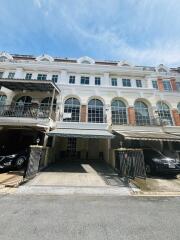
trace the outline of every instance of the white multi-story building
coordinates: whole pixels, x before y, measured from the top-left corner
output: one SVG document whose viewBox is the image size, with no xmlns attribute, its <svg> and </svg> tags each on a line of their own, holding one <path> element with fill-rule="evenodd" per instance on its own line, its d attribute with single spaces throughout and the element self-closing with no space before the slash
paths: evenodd
<svg viewBox="0 0 180 240">
<path fill-rule="evenodd" d="M 155 67 L 137 66 L 125 61 L 97 61 L 88 57 L 82 57 L 78 59 L 61 58 L 44 55 L 36 57 L 27 55 L 13 55 L 3 52 L 0 55 L 0 132 L 1 136 L 0 140 L 0 144 L 6 144 L 14 141 L 18 144 L 26 143 L 31 144 L 36 143 L 37 139 L 40 138 L 40 144 L 51 147 L 51 158 L 55 161 L 62 159 L 73 158 L 94 160 L 99 159 L 103 159 L 114 165 L 113 149 L 120 147 L 135 147 L 152 146 L 162 150 L 175 151 L 180 150 L 179 144 L 180 136 L 180 69 L 176 68 L 169 68 L 161 64 Z"/>
</svg>

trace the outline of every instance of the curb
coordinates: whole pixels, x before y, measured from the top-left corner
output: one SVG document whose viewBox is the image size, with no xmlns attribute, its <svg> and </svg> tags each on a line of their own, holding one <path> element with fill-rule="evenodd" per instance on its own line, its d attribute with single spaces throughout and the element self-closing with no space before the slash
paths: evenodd
<svg viewBox="0 0 180 240">
<path fill-rule="evenodd" d="M 141 196 L 146 197 L 146 196 L 149 197 L 155 196 L 158 197 L 180 197 L 180 192 L 146 192 L 140 191 L 138 192 L 134 192 L 133 191 L 132 196 L 139 197 L 143 197 Z"/>
</svg>

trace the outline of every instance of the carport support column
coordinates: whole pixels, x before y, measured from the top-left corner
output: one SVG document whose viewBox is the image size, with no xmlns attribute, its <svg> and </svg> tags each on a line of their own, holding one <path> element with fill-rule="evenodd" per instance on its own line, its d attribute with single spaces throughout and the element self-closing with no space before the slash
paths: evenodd
<svg viewBox="0 0 180 240">
<path fill-rule="evenodd" d="M 135 112 L 134 107 L 129 107 L 128 110 L 129 124 L 131 125 L 135 125 L 136 121 Z"/>
<path fill-rule="evenodd" d="M 49 118 L 53 117 L 52 116 L 53 106 L 55 95 L 55 89 L 54 87 L 51 101 L 50 111 L 49 114 Z"/>
</svg>

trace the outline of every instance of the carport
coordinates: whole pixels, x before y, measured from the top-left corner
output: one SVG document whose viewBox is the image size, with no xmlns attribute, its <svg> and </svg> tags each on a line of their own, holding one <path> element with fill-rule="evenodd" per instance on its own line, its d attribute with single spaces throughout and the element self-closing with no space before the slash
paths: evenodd
<svg viewBox="0 0 180 240">
<path fill-rule="evenodd" d="M 69 160 L 90 161 L 96 161 L 103 160 L 107 162 L 109 161 L 109 153 L 110 141 L 114 136 L 108 130 L 105 125 L 98 126 L 97 124 L 81 123 L 64 123 L 66 122 L 60 124 L 59 128 L 49 132 L 48 135 L 49 137 L 53 137 L 53 143 L 54 161 L 57 162 L 64 160 L 71 161 Z"/>
</svg>

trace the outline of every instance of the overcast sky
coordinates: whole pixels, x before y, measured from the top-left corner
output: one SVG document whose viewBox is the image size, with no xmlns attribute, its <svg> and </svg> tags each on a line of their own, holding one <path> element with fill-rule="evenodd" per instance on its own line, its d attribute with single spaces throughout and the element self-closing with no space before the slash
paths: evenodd
<svg viewBox="0 0 180 240">
<path fill-rule="evenodd" d="M 45 53 L 53 56 L 68 57 L 75 57 L 88 56 L 96 59 L 117 60 L 126 60 L 134 64 L 155 65 L 163 63 L 169 66 L 180 66 L 180 0 L 0 0 L 0 51 L 6 51 L 10 53 L 27 54 L 39 55 Z"/>
</svg>

